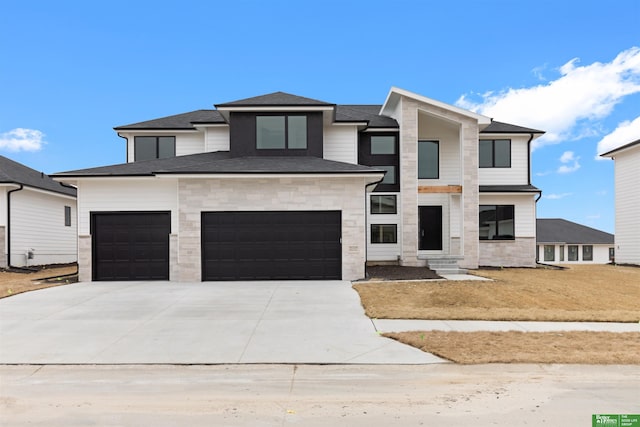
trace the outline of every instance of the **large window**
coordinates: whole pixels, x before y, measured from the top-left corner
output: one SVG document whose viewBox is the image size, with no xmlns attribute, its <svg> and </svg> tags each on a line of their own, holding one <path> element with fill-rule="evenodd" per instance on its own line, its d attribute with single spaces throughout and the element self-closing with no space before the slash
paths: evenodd
<svg viewBox="0 0 640 427">
<path fill-rule="evenodd" d="M 507 139 L 496 139 L 494 140 L 479 140 L 479 166 L 482 168 L 511 168 L 511 140 Z"/>
<path fill-rule="evenodd" d="M 395 195 L 371 195 L 371 214 L 397 214 L 397 199 Z"/>
<path fill-rule="evenodd" d="M 400 190 L 399 180 L 400 170 L 398 136 L 395 132 L 374 133 L 370 132 L 361 132 L 359 135 L 358 148 L 358 164 L 370 166 L 377 169 L 381 169 L 386 171 L 383 181 L 374 188 L 374 192 L 395 192 Z"/>
<path fill-rule="evenodd" d="M 544 245 L 544 261 L 555 261 L 555 245 Z"/>
<path fill-rule="evenodd" d="M 514 223 L 514 205 L 480 205 L 479 210 L 479 236 L 480 240 L 512 240 L 515 238 Z"/>
<path fill-rule="evenodd" d="M 307 149 L 307 120 L 306 116 L 256 116 L 256 145 L 257 149 Z"/>
<path fill-rule="evenodd" d="M 371 243 L 397 243 L 397 224 L 371 224 Z"/>
<path fill-rule="evenodd" d="M 582 260 L 585 261 L 593 261 L 593 246 L 591 245 L 583 245 L 582 248 Z"/>
<path fill-rule="evenodd" d="M 136 136 L 134 139 L 134 160 L 139 161 L 175 157 L 175 136 Z"/>
<path fill-rule="evenodd" d="M 371 136 L 371 155 L 391 155 L 396 154 L 396 140 L 395 136 L 385 135 L 387 136 Z"/>
<path fill-rule="evenodd" d="M 439 141 L 418 141 L 418 179 L 439 179 Z"/>
<path fill-rule="evenodd" d="M 578 246 L 576 245 L 568 245 L 567 250 L 568 248 L 568 261 L 578 261 Z"/>
</svg>

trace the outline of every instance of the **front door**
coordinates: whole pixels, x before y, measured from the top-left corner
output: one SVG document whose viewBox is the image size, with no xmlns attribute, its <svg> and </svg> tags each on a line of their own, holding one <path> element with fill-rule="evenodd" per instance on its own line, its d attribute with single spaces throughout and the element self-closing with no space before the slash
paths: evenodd
<svg viewBox="0 0 640 427">
<path fill-rule="evenodd" d="M 419 206 L 419 250 L 442 250 L 442 206 Z"/>
</svg>

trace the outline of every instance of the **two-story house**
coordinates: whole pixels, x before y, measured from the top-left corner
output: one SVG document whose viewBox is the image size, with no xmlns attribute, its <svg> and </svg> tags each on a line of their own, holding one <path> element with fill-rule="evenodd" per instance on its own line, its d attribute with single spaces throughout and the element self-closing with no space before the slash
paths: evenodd
<svg viewBox="0 0 640 427">
<path fill-rule="evenodd" d="M 430 265 L 439 268 L 476 268 L 480 265 L 507 266 L 535 266 L 536 201 L 541 193 L 530 182 L 530 143 L 544 132 L 490 120 L 490 118 L 393 87 L 383 105 L 339 105 L 280 92 L 216 105 L 214 110 L 201 110 L 114 128 L 126 141 L 127 163 L 61 173 L 55 179 L 78 186 L 79 260 L 80 280 L 163 280 L 188 281 L 294 279 L 356 279 L 364 277 L 366 262 L 394 262 L 410 266 Z"/>
</svg>

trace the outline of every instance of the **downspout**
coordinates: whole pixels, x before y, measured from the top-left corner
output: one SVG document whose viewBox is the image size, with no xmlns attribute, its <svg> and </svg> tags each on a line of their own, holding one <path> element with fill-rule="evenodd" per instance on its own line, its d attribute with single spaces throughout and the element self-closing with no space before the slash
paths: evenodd
<svg viewBox="0 0 640 427">
<path fill-rule="evenodd" d="M 125 139 L 126 143 L 126 150 L 125 148 L 126 156 L 126 163 L 129 163 L 129 157 L 128 142 L 128 138 L 124 136 L 123 136 L 118 132 L 117 131 L 117 136 L 122 138 Z"/>
<path fill-rule="evenodd" d="M 368 242 L 367 238 L 368 230 L 368 220 L 367 222 L 368 214 L 368 207 L 367 188 L 370 186 L 376 186 L 384 180 L 384 176 L 387 172 L 386 171 L 382 178 L 378 181 L 370 183 L 365 185 L 365 231 L 364 235 L 365 239 L 365 246 L 364 244 L 365 252 L 365 278 L 366 276 L 366 265 L 368 257 Z"/>
<path fill-rule="evenodd" d="M 529 139 L 527 143 L 528 151 L 528 185 L 531 185 L 531 143 L 534 137 L 534 133 L 531 133 Z"/>
<path fill-rule="evenodd" d="M 7 192 L 7 230 L 6 234 L 7 238 L 7 268 L 11 268 L 11 193 L 23 190 L 24 186 L 23 184 L 16 184 L 20 187 Z"/>
</svg>

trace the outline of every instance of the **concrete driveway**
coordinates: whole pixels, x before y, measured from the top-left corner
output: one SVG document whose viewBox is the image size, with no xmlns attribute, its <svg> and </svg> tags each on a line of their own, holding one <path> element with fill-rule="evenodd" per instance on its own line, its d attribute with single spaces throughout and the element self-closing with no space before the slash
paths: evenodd
<svg viewBox="0 0 640 427">
<path fill-rule="evenodd" d="M 0 300 L 0 364 L 208 364 L 231 363 L 416 364 L 443 363 L 442 359 L 378 335 L 370 319 L 365 316 L 357 294 L 346 281 L 272 281 L 268 282 L 219 282 L 197 283 L 149 282 L 106 282 L 80 283 L 26 293 Z"/>
</svg>

